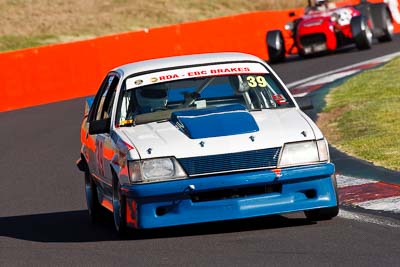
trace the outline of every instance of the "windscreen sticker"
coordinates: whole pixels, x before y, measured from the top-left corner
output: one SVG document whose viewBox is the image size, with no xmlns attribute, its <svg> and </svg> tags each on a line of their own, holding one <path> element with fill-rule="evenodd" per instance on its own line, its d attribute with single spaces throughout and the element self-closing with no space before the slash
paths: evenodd
<svg viewBox="0 0 400 267">
<path fill-rule="evenodd" d="M 285 97 L 281 94 L 276 94 L 272 96 L 275 101 L 278 105 L 287 104 L 288 104 L 288 103 Z"/>
<path fill-rule="evenodd" d="M 141 86 L 145 86 L 151 84 L 169 81 L 177 80 L 200 77 L 227 75 L 250 74 L 264 74 L 269 72 L 264 66 L 259 63 L 230 63 L 228 64 L 224 64 L 212 65 L 197 67 L 175 69 L 148 74 L 143 75 L 127 79 L 126 84 L 126 89 L 132 89 Z"/>
<path fill-rule="evenodd" d="M 247 76 L 247 78 L 246 79 L 249 87 L 254 88 L 258 86 L 264 88 L 265 86 L 266 88 L 268 84 L 266 80 L 263 76 Z"/>
</svg>

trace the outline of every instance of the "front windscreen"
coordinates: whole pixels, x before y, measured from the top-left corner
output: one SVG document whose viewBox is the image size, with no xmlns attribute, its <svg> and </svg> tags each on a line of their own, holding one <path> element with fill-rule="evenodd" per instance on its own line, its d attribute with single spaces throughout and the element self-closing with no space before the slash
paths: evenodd
<svg viewBox="0 0 400 267">
<path fill-rule="evenodd" d="M 213 65 L 204 67 L 189 68 L 153 73 L 126 79 L 125 84 L 125 89 L 121 94 L 117 122 L 118 126 L 126 126 L 164 120 L 169 120 L 173 112 L 192 109 L 205 109 L 233 105 L 242 107 L 250 112 L 266 109 L 272 109 L 294 107 L 292 100 L 272 75 L 260 63 L 240 63 L 234 64 Z"/>
</svg>

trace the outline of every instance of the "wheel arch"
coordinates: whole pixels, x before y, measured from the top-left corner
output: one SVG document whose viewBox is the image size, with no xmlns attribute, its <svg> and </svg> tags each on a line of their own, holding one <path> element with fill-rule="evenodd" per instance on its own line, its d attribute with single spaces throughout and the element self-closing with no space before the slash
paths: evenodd
<svg viewBox="0 0 400 267">
<path fill-rule="evenodd" d="M 113 159 L 110 163 L 110 165 L 111 175 L 117 179 L 118 179 L 121 185 L 125 184 L 129 184 L 130 182 L 129 178 L 127 174 L 123 174 L 122 169 Z M 125 166 L 126 170 L 128 170 L 128 168 L 129 167 Z"/>
</svg>

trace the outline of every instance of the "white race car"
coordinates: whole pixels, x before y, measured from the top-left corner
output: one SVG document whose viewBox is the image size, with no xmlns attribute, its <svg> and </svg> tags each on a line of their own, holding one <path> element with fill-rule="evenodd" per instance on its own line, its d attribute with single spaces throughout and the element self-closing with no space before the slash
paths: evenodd
<svg viewBox="0 0 400 267">
<path fill-rule="evenodd" d="M 77 165 L 84 174 L 88 210 L 93 221 L 99 220 L 107 209 L 113 212 L 116 229 L 121 235 L 126 232 L 127 226 L 139 229 L 236 219 L 299 211 L 304 211 L 309 220 L 324 220 L 334 218 L 338 213 L 338 202 L 334 166 L 330 161 L 327 141 L 312 120 L 303 113 L 283 83 L 265 62 L 254 56 L 238 53 L 216 53 L 165 58 L 132 63 L 116 68 L 108 73 L 95 97 L 87 100 L 84 118 L 81 129 L 81 155 Z"/>
</svg>

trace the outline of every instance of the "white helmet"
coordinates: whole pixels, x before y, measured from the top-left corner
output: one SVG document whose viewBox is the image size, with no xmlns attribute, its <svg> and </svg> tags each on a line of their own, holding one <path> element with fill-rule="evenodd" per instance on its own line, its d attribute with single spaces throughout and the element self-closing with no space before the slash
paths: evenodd
<svg viewBox="0 0 400 267">
<path fill-rule="evenodd" d="M 168 97 L 167 88 L 164 84 L 155 84 L 136 89 L 136 99 L 141 113 L 146 113 L 165 108 L 167 104 Z"/>
</svg>

